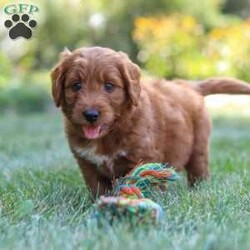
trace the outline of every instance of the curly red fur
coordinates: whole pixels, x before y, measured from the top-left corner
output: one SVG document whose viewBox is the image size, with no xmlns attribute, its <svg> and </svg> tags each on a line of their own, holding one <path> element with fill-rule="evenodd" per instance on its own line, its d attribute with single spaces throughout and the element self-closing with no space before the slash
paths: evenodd
<svg viewBox="0 0 250 250">
<path fill-rule="evenodd" d="M 65 51 L 61 60 L 52 72 L 52 92 L 56 105 L 61 107 L 65 117 L 65 130 L 71 150 L 77 161 L 83 173 L 86 183 L 94 194 L 102 194 L 111 188 L 111 179 L 126 175 L 139 161 L 146 162 L 167 162 L 178 170 L 186 170 L 190 186 L 198 180 L 207 179 L 209 175 L 208 164 L 211 123 L 204 105 L 203 96 L 199 93 L 199 89 L 184 81 L 171 82 L 164 80 L 158 80 L 140 81 L 140 68 L 131 61 L 124 53 L 105 48 L 95 47 L 79 49 L 73 52 Z M 91 125 L 83 116 L 83 112 L 90 108 L 95 108 L 100 114 L 100 118 Z M 88 126 L 96 132 L 96 139 L 88 139 L 84 131 Z M 109 94 L 104 88 L 105 82 L 111 82 L 115 89 Z M 81 89 L 76 92 L 72 90 L 72 85 L 76 82 L 81 83 Z M 209 79 L 207 83 L 202 85 L 203 92 L 209 88 Z"/>
</svg>

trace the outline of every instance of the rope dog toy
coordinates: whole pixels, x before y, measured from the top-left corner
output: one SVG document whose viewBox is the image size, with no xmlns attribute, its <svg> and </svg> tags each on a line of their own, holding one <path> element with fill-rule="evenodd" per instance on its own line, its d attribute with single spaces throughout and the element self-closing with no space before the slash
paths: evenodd
<svg viewBox="0 0 250 250">
<path fill-rule="evenodd" d="M 97 203 L 97 217 L 105 216 L 109 216 L 111 219 L 116 217 L 119 218 L 127 217 L 131 219 L 135 218 L 142 222 L 148 223 L 152 222 L 156 224 L 160 221 L 163 215 L 163 211 L 162 207 L 151 199 L 153 193 L 160 190 L 165 190 L 167 187 L 167 182 L 177 180 L 180 176 L 168 164 L 156 163 L 149 163 L 140 165 L 131 170 L 126 176 L 117 180 L 113 183 L 114 189 L 113 196 L 101 196 Z"/>
</svg>

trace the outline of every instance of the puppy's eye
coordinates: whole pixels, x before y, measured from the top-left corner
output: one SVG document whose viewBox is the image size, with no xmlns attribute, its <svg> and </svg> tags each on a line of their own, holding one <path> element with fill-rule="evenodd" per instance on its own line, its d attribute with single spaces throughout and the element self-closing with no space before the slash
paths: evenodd
<svg viewBox="0 0 250 250">
<path fill-rule="evenodd" d="M 110 82 L 106 82 L 104 85 L 104 88 L 106 92 L 110 93 L 114 90 L 115 86 Z"/>
<path fill-rule="evenodd" d="M 72 85 L 72 90 L 75 92 L 79 91 L 82 87 L 81 83 L 79 82 L 77 82 Z"/>
</svg>

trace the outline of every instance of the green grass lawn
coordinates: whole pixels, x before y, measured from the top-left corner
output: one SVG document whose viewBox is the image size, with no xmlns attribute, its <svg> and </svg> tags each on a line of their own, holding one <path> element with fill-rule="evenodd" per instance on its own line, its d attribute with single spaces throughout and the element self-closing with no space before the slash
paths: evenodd
<svg viewBox="0 0 250 250">
<path fill-rule="evenodd" d="M 158 202 L 164 207 L 165 213 L 164 219 L 160 226 L 144 226 L 132 227 L 126 222 L 118 222 L 111 226 L 99 226 L 91 216 L 92 208 L 85 186 L 77 166 L 70 153 L 63 132 L 61 119 L 58 114 L 19 116 L 10 115 L 0 116 L 0 249 L 115 249 L 119 250 L 126 249 L 220 249 L 250 249 L 250 117 L 228 115 L 214 117 L 214 126 L 211 147 L 211 166 L 212 180 L 191 191 L 187 190 L 185 178 L 170 187 L 170 191 L 163 195 L 159 195 Z"/>
</svg>

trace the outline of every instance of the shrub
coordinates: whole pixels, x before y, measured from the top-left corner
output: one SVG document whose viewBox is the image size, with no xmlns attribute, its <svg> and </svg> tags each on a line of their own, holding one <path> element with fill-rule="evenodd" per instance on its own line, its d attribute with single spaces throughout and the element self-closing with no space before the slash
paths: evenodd
<svg viewBox="0 0 250 250">
<path fill-rule="evenodd" d="M 147 70 L 156 75 L 169 78 L 176 77 L 192 78 L 194 79 L 207 77 L 215 75 L 224 75 L 233 76 L 247 80 L 250 80 L 250 74 L 249 70 L 250 64 L 248 58 L 250 50 L 250 45 L 249 41 L 250 35 L 250 21 L 231 20 L 226 26 L 214 28 L 210 30 L 206 29 L 203 24 L 198 22 L 195 18 L 184 14 L 173 14 L 168 16 L 156 17 L 140 17 L 135 20 L 134 40 L 138 43 L 140 50 L 138 58 L 145 66 Z"/>
<path fill-rule="evenodd" d="M 51 99 L 47 91 L 40 87 L 36 86 L 19 86 L 21 87 L 10 89 L 3 89 L 0 93 L 0 112 L 10 112 L 8 111 L 19 113 L 42 112 L 47 110 L 51 104 Z"/>
</svg>

